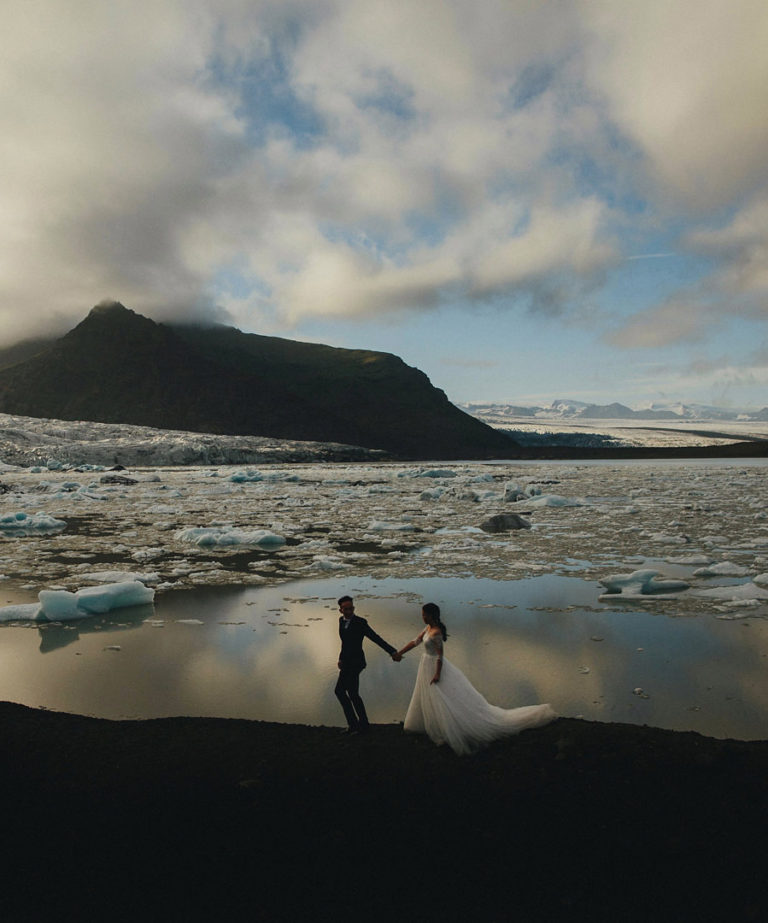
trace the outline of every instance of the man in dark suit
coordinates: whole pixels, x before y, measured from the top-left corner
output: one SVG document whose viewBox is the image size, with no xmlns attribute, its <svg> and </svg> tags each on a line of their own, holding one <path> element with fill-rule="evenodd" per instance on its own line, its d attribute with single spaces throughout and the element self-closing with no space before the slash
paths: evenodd
<svg viewBox="0 0 768 923">
<path fill-rule="evenodd" d="M 344 595 L 337 601 L 341 615 L 339 621 L 339 633 L 341 641 L 341 649 L 338 662 L 339 676 L 335 689 L 335 693 L 341 704 L 348 724 L 347 734 L 366 732 L 369 724 L 364 704 L 359 692 L 359 677 L 366 664 L 362 646 L 364 638 L 368 638 L 387 652 L 396 663 L 402 659 L 394 648 L 386 642 L 371 629 L 366 619 L 355 615 L 353 598 Z"/>
</svg>

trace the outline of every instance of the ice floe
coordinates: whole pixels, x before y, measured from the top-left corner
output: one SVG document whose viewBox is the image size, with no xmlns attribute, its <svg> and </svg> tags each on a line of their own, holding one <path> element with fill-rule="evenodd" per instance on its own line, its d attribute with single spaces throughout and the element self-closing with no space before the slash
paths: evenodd
<svg viewBox="0 0 768 923">
<path fill-rule="evenodd" d="M 78 572 L 78 576 L 81 581 L 102 585 L 111 584 L 119 584 L 128 582 L 137 581 L 147 586 L 152 586 L 156 584 L 160 581 L 160 576 L 156 573 L 139 573 L 128 571 L 119 571 L 115 570 L 103 571 L 94 571 L 86 569 Z"/>
<path fill-rule="evenodd" d="M 101 483 L 98 477 L 75 476 L 72 467 L 4 468 L 0 480 L 0 516 L 12 518 L 10 530 L 0 530 L 0 570 L 7 578 L 1 585 L 23 602 L 45 585 L 75 591 L 84 585 L 139 575 L 159 591 L 204 585 L 280 583 L 320 572 L 410 578 L 464 575 L 507 580 L 545 573 L 576 575 L 595 583 L 607 574 L 626 577 L 640 569 L 654 571 L 650 582 L 634 579 L 621 589 L 605 590 L 603 602 L 625 601 L 635 591 L 635 600 L 658 609 L 657 600 L 674 595 L 676 612 L 714 612 L 732 597 L 717 600 L 670 588 L 662 572 L 698 590 L 739 582 L 755 573 L 754 584 L 768 583 L 768 521 L 755 521 L 755 511 L 768 507 L 768 479 L 763 464 L 739 466 L 697 461 L 588 464 L 547 462 L 424 464 L 360 461 L 327 464 L 320 460 L 296 463 L 241 459 L 231 466 L 141 467 L 110 473 L 135 483 Z M 513 510 L 532 526 L 506 535 L 485 532 L 479 525 Z M 63 526 L 29 530 L 31 522 L 42 526 L 53 519 Z M 50 447 L 41 462 L 55 455 L 53 427 Z M 21 509 L 28 521 L 15 519 Z"/>
<path fill-rule="evenodd" d="M 750 573 L 750 569 L 744 566 L 728 561 L 717 564 L 713 564 L 694 570 L 693 576 L 717 576 L 736 577 L 745 576 Z"/>
<path fill-rule="evenodd" d="M 768 600 L 768 590 L 761 587 L 750 581 L 743 584 L 720 586 L 701 589 L 700 587 L 694 591 L 694 595 L 703 598 L 740 603 L 747 601 L 755 601 Z"/>
</svg>

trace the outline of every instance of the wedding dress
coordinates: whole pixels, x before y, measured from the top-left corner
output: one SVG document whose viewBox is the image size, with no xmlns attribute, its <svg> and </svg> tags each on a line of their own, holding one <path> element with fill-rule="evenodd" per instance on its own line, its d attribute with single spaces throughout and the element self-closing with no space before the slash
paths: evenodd
<svg viewBox="0 0 768 923">
<path fill-rule="evenodd" d="M 515 734 L 525 729 L 545 725 L 557 716 L 549 704 L 506 709 L 489 704 L 458 668 L 444 658 L 439 682 L 431 684 L 436 668 L 437 658 L 442 656 L 443 641 L 439 634 L 430 635 L 427 628 L 415 641 L 424 645 L 413 692 L 404 723 L 404 731 L 425 733 L 437 744 L 447 743 L 457 754 L 468 754 L 498 738 Z"/>
</svg>

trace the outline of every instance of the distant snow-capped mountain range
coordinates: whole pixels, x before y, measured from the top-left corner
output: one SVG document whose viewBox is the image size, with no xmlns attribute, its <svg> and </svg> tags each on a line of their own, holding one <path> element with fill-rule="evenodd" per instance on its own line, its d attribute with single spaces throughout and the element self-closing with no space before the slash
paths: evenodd
<svg viewBox="0 0 768 923">
<path fill-rule="evenodd" d="M 594 420 L 634 420 L 690 422 L 699 421 L 768 421 L 768 406 L 758 411 L 734 408 L 725 408 L 701 404 L 676 402 L 667 404 L 651 403 L 646 407 L 634 409 L 616 402 L 605 405 L 598 405 L 571 399 L 559 399 L 546 406 L 475 402 L 470 402 L 458 405 L 465 411 L 481 419 L 492 417 L 517 418 L 533 418 L 545 421 L 585 419 Z"/>
</svg>

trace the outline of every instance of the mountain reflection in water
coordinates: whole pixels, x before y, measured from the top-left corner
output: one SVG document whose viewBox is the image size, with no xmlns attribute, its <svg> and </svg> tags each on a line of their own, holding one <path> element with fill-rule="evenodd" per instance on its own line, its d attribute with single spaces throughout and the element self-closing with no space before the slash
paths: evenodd
<svg viewBox="0 0 768 923">
<path fill-rule="evenodd" d="M 203 588 L 158 596 L 154 605 L 124 609 L 69 625 L 0 626 L 0 698 L 25 704 L 109 718 L 185 715 L 231 717 L 306 724 L 343 726 L 343 715 L 333 694 L 338 648 L 336 598 L 343 594 L 354 595 L 357 609 L 387 641 L 399 648 L 421 630 L 420 606 L 428 600 L 440 604 L 449 633 L 446 654 L 492 703 L 507 707 L 548 702 L 562 715 L 697 731 L 711 736 L 764 739 L 768 706 L 768 628 L 761 618 L 724 622 L 708 614 L 679 619 L 626 605 L 619 610 L 599 603 L 600 585 L 573 577 L 541 576 L 516 581 L 446 578 L 404 580 L 355 577 L 299 581 L 276 587 Z M 417 649 L 397 664 L 373 644 L 366 643 L 368 666 L 361 678 L 361 690 L 373 723 L 398 722 L 404 719 L 420 653 Z"/>
</svg>

